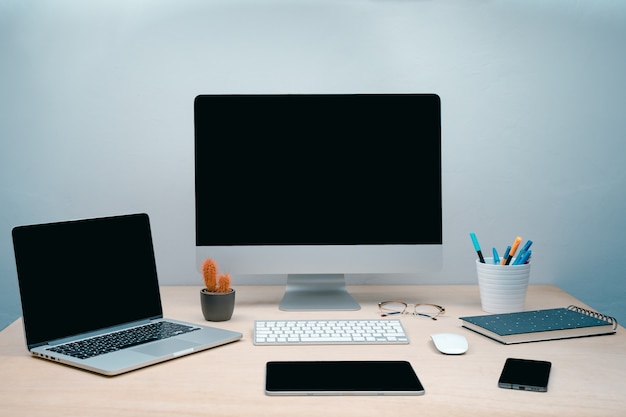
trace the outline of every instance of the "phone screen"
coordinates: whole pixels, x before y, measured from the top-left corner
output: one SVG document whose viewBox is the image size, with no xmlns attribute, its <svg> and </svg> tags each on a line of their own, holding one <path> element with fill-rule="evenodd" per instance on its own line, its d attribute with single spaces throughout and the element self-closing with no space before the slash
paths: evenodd
<svg viewBox="0 0 626 417">
<path fill-rule="evenodd" d="M 551 362 L 525 359 L 507 358 L 498 382 L 498 386 L 502 388 L 506 388 L 531 391 L 546 392 L 551 368 Z"/>
<path fill-rule="evenodd" d="M 287 361 L 283 362 L 276 361 L 266 363 L 266 394 L 271 395 L 422 395 L 425 391 L 420 381 L 409 362 L 403 361 Z"/>
</svg>

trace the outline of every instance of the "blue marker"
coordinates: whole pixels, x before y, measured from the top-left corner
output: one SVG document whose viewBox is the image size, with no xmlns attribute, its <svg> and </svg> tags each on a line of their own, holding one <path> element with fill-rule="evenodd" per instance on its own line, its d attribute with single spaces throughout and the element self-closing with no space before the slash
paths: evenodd
<svg viewBox="0 0 626 417">
<path fill-rule="evenodd" d="M 509 256 L 511 250 L 511 246 L 509 245 L 506 249 L 503 257 L 500 263 L 500 265 L 505 265 L 506 261 L 506 260 Z"/>
<path fill-rule="evenodd" d="M 522 260 L 525 254 L 529 249 L 533 242 L 529 239 L 522 248 L 519 253 L 513 265 L 518 265 L 523 263 Z"/>
<path fill-rule="evenodd" d="M 524 264 L 528 262 L 532 254 L 532 250 L 529 250 L 525 252 L 519 263 L 520 264 Z"/>
<path fill-rule="evenodd" d="M 485 263 L 484 258 L 482 254 L 481 249 L 479 245 L 478 241 L 474 232 L 470 232 L 470 236 L 472 240 L 474 247 L 478 255 L 479 259 L 481 263 Z"/>
<path fill-rule="evenodd" d="M 500 259 L 497 251 L 495 247 L 493 249 L 493 259 L 494 264 L 498 264 L 500 263 Z"/>
</svg>

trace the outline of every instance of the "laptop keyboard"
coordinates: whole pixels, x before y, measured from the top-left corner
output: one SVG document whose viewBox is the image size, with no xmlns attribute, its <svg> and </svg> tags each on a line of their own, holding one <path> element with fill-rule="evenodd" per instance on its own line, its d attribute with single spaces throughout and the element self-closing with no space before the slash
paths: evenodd
<svg viewBox="0 0 626 417">
<path fill-rule="evenodd" d="M 58 353 L 82 359 L 86 359 L 100 355 L 135 346 L 198 330 L 199 328 L 166 321 L 161 321 L 121 331 L 94 337 L 49 348 L 48 350 Z"/>
</svg>

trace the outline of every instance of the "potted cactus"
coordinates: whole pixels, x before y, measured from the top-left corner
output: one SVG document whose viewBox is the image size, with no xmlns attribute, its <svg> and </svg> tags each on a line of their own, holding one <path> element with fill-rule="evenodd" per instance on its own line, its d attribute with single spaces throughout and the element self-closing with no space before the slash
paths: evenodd
<svg viewBox="0 0 626 417">
<path fill-rule="evenodd" d="M 202 312 L 206 321 L 225 321 L 231 318 L 234 310 L 235 298 L 235 290 L 230 287 L 231 282 L 229 274 L 220 274 L 218 277 L 218 270 L 215 261 L 211 259 L 208 259 L 203 262 L 202 271 L 205 287 L 200 291 Z"/>
</svg>

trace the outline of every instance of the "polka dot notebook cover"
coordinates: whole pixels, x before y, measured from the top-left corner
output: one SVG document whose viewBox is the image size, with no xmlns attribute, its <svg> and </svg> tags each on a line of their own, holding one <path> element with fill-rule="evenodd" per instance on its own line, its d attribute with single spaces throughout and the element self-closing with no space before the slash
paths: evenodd
<svg viewBox="0 0 626 417">
<path fill-rule="evenodd" d="M 493 314 L 477 316 L 460 317 L 463 327 L 469 329 L 505 344 L 509 344 L 598 335 L 615 334 L 617 327 L 617 319 L 574 306 L 569 307 L 500 314 Z"/>
</svg>

